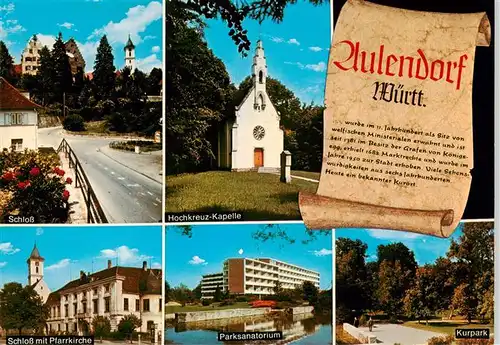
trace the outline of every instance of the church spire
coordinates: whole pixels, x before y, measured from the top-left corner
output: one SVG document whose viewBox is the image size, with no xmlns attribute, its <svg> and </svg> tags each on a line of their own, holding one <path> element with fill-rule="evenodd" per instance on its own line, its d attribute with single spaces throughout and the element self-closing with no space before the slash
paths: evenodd
<svg viewBox="0 0 500 345">
<path fill-rule="evenodd" d="M 266 59 L 264 54 L 264 50 L 262 40 L 258 39 L 255 54 L 253 58 L 252 72 L 254 88 L 254 108 L 258 110 L 265 110 L 265 96 L 266 90 L 267 68 Z"/>
</svg>

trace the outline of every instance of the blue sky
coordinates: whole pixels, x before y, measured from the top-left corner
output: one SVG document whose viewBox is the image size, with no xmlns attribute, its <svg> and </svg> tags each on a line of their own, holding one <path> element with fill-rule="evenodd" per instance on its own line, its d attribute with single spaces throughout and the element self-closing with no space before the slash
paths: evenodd
<svg viewBox="0 0 500 345">
<path fill-rule="evenodd" d="M 236 45 L 228 35 L 228 30 L 226 24 L 220 20 L 207 20 L 208 27 L 205 32 L 208 45 L 214 52 L 224 62 L 233 82 L 238 84 L 247 76 L 251 74 L 252 57 L 254 53 L 256 41 L 261 37 L 265 52 L 268 68 L 268 75 L 279 80 L 290 89 L 304 102 L 309 103 L 313 101 L 317 104 L 324 104 L 324 89 L 326 77 L 326 70 L 330 40 L 330 10 L 328 4 L 316 7 L 304 1 L 286 8 L 283 22 L 276 24 L 268 20 L 259 25 L 257 21 L 249 20 L 244 21 L 244 28 L 248 30 L 248 36 L 252 43 L 251 50 L 248 57 L 244 58 L 238 53 Z"/>
<path fill-rule="evenodd" d="M 114 266 L 117 262 L 121 266 L 141 267 L 144 260 L 156 268 L 161 268 L 162 244 L 162 230 L 160 226 L 139 227 L 135 226 L 106 226 L 87 227 L 69 226 L 67 227 L 4 227 L 0 232 L 0 286 L 13 281 L 27 285 L 28 270 L 26 262 L 36 242 L 41 256 L 45 258 L 45 266 L 44 279 L 52 291 L 57 290 L 69 281 L 78 278 L 81 270 L 87 272 L 98 271 L 106 268 L 108 259 L 112 260 Z"/>
<path fill-rule="evenodd" d="M 419 265 L 423 265 L 429 263 L 433 263 L 438 257 L 445 256 L 449 248 L 452 239 L 458 240 L 462 233 L 463 223 L 460 223 L 456 230 L 450 238 L 440 238 L 401 231 L 370 229 L 335 229 L 335 239 L 342 237 L 355 240 L 358 239 L 367 244 L 367 260 L 370 261 L 376 260 L 377 247 L 382 244 L 385 245 L 396 242 L 401 242 L 414 252 L 415 258 Z"/>
<path fill-rule="evenodd" d="M 0 2 L 0 39 L 6 43 L 16 63 L 19 63 L 22 51 L 31 37 L 36 33 L 43 44 L 51 48 L 56 37 L 60 31 L 65 40 L 73 37 L 77 42 L 86 62 L 86 71 L 93 71 L 95 56 L 98 43 L 103 34 L 107 34 L 115 57 L 115 66 L 120 69 L 124 67 L 124 53 L 123 48 L 130 34 L 136 48 L 137 67 L 147 73 L 154 67 L 161 67 L 162 53 L 162 1 L 140 0 L 46 0 L 41 1 L 25 0 L 7 0 Z"/>
<path fill-rule="evenodd" d="M 165 257 L 166 265 L 165 269 L 166 279 L 172 287 L 177 286 L 182 283 L 191 288 L 195 288 L 203 275 L 222 271 L 223 261 L 228 258 L 257 257 L 269 257 L 320 272 L 320 288 L 325 289 L 331 287 L 332 275 L 332 239 L 330 235 L 318 236 L 316 240 L 305 245 L 300 241 L 308 238 L 303 224 L 280 224 L 281 228 L 287 232 L 288 236 L 297 240 L 294 244 L 272 241 L 263 242 L 252 238 L 252 233 L 263 228 L 261 224 L 232 225 L 226 224 L 224 225 L 201 225 L 193 226 L 193 236 L 189 238 L 181 234 L 178 227 L 167 227 Z"/>
</svg>

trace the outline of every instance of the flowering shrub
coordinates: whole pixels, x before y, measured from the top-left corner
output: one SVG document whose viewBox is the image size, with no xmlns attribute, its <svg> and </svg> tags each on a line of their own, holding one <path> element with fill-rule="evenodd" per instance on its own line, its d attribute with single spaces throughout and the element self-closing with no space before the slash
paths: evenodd
<svg viewBox="0 0 500 345">
<path fill-rule="evenodd" d="M 62 223 L 67 221 L 70 208 L 68 201 L 70 196 L 65 186 L 72 183 L 71 177 L 65 178 L 65 171 L 58 167 L 60 161 L 58 155 L 45 155 L 30 150 L 23 153 L 9 152 L 0 153 L 0 220 L 5 221 L 5 216 L 16 214 L 25 217 L 33 217 L 36 223 Z"/>
</svg>

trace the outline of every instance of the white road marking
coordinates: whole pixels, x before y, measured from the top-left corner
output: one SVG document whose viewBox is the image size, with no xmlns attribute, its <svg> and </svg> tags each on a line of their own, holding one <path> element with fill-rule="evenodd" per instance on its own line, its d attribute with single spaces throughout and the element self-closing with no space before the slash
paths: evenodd
<svg viewBox="0 0 500 345">
<path fill-rule="evenodd" d="M 156 198 L 156 201 L 159 203 L 163 202 L 158 198 Z"/>
<path fill-rule="evenodd" d="M 116 179 L 120 180 L 124 180 L 126 178 L 122 177 L 119 177 Z"/>
<path fill-rule="evenodd" d="M 146 196 L 146 194 L 142 192 L 139 193 L 143 196 Z"/>
<path fill-rule="evenodd" d="M 140 185 L 138 184 L 127 184 L 127 187 L 140 187 Z"/>
<path fill-rule="evenodd" d="M 154 207 L 155 206 L 157 206 L 159 205 L 153 202 Z"/>
<path fill-rule="evenodd" d="M 146 192 L 151 196 L 155 195 L 154 194 L 148 191 Z"/>
<path fill-rule="evenodd" d="M 114 175 L 115 173 L 116 172 L 112 172 L 111 170 L 111 174 Z"/>
<path fill-rule="evenodd" d="M 106 170 L 108 170 L 108 168 L 106 167 L 103 168 Z"/>
</svg>

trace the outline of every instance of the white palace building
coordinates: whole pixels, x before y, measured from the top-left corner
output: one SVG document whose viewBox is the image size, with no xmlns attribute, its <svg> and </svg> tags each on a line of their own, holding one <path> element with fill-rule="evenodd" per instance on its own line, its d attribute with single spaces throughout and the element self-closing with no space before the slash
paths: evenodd
<svg viewBox="0 0 500 345">
<path fill-rule="evenodd" d="M 80 272 L 80 278 L 69 282 L 57 291 L 51 292 L 44 280 L 44 259 L 35 245 L 27 261 L 29 270 L 28 279 L 29 284 L 34 287 L 50 310 L 50 315 L 47 321 L 47 332 L 52 334 L 57 333 L 66 333 L 83 335 L 91 332 L 92 319 L 98 315 L 106 317 L 110 320 L 111 330 L 115 331 L 120 320 L 127 315 L 134 314 L 142 320 L 142 327 L 136 331 L 145 332 L 162 327 L 162 270 L 149 268 L 144 261 L 142 267 L 131 267 L 113 266 L 110 259 L 106 268 L 95 273 L 87 274 Z"/>
</svg>

